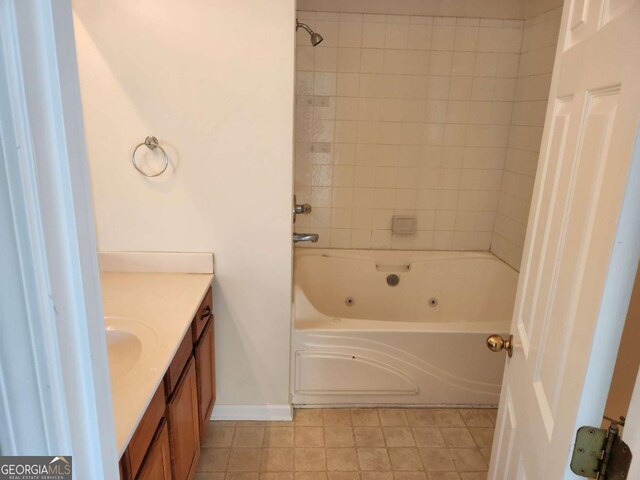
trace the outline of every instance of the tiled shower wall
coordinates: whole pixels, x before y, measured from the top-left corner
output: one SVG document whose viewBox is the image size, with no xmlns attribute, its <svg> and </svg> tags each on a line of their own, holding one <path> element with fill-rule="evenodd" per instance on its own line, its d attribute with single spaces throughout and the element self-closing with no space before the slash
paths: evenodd
<svg viewBox="0 0 640 480">
<path fill-rule="evenodd" d="M 298 31 L 295 189 L 299 202 L 308 202 L 314 207 L 311 216 L 299 216 L 296 230 L 320 233 L 320 242 L 315 246 L 345 248 L 490 250 L 507 151 L 524 23 L 519 20 L 495 20 L 468 18 L 298 12 L 299 18 L 324 36 L 324 42 L 313 49 L 305 32 Z M 394 214 L 412 214 L 417 216 L 418 234 L 407 236 L 391 235 L 391 219 Z"/>
<path fill-rule="evenodd" d="M 519 270 L 524 241 L 544 122 L 555 55 L 561 15 L 561 6 L 526 20 L 523 41 L 507 155 L 491 248 L 491 251 L 515 268 Z"/>
</svg>

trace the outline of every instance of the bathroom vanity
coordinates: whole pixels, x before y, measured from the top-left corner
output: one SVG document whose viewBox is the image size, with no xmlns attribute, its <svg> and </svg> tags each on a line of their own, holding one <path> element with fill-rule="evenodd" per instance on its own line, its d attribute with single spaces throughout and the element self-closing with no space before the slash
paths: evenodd
<svg viewBox="0 0 640 480">
<path fill-rule="evenodd" d="M 103 273 L 102 277 L 108 347 L 117 442 L 120 455 L 120 476 L 122 480 L 188 480 L 194 477 L 200 454 L 200 443 L 204 437 L 215 400 L 215 354 L 213 304 L 211 285 L 212 275 L 199 274 L 127 273 Z"/>
</svg>

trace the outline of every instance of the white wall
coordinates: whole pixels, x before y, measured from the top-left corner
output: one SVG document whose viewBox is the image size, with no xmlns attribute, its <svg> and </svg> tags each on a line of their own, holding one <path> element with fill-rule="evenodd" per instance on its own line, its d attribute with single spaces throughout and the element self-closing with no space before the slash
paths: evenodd
<svg viewBox="0 0 640 480">
<path fill-rule="evenodd" d="M 298 10 L 346 13 L 361 13 L 407 15 L 447 16 L 492 18 L 503 19 L 523 19 L 527 1 L 543 2 L 556 1 L 558 0 L 298 0 Z"/>
<path fill-rule="evenodd" d="M 83 102 L 100 249 L 104 251 L 213 251 L 217 260 L 214 296 L 216 318 L 218 403 L 224 405 L 279 405 L 288 404 L 291 265 L 291 219 L 295 0 L 188 0 L 177 2 L 170 0 L 74 0 L 74 9 Z M 148 135 L 155 135 L 168 150 L 173 164 L 168 172 L 157 179 L 145 179 L 130 164 L 131 151 Z"/>
</svg>

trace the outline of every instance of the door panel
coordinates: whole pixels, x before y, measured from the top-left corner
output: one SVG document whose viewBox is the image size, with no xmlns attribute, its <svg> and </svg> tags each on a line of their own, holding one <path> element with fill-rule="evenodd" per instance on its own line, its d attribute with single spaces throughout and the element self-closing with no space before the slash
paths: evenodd
<svg viewBox="0 0 640 480">
<path fill-rule="evenodd" d="M 625 280 L 633 278 L 640 250 L 634 229 L 627 226 L 638 222 L 638 207 L 626 207 L 625 192 L 640 186 L 630 171 L 640 112 L 640 2 L 636 0 L 568 0 L 565 4 L 530 217 L 512 327 L 515 347 L 513 358 L 508 359 L 489 479 L 535 478 L 576 478 L 568 471 L 568 461 L 578 421 L 599 416 L 606 400 L 606 387 L 611 375 L 631 288 L 626 289 Z"/>
</svg>

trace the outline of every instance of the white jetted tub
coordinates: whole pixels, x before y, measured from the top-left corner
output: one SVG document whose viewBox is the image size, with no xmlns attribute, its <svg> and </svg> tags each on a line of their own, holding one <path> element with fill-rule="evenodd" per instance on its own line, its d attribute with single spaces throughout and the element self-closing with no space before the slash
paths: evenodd
<svg viewBox="0 0 640 480">
<path fill-rule="evenodd" d="M 299 405 L 497 405 L 506 355 L 489 352 L 485 338 L 492 333 L 507 335 L 514 303 L 518 273 L 492 254 L 481 252 L 432 252 L 296 249 L 294 270 L 294 316 L 292 381 L 293 403 Z"/>
</svg>

